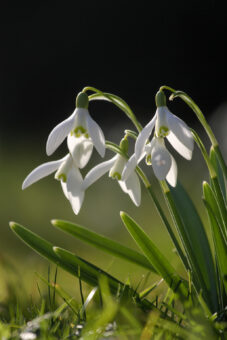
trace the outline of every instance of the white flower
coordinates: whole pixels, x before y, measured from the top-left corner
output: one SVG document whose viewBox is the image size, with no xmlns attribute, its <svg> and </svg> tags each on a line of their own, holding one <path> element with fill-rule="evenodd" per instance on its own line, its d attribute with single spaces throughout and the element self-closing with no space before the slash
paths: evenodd
<svg viewBox="0 0 227 340">
<path fill-rule="evenodd" d="M 27 176 L 22 185 L 23 190 L 32 184 L 56 171 L 55 178 L 60 180 L 63 191 L 66 197 L 70 202 L 73 210 L 75 214 L 78 214 L 82 205 L 84 197 L 84 191 L 82 187 L 83 179 L 81 174 L 71 155 L 69 154 L 63 158 L 59 160 L 46 163 L 41 165 L 36 168 Z"/>
<path fill-rule="evenodd" d="M 107 161 L 101 163 L 90 170 L 84 179 L 83 188 L 85 190 L 97 180 L 107 172 L 109 171 L 109 176 L 118 180 L 118 182 L 122 190 L 129 195 L 131 199 L 136 206 L 139 206 L 141 201 L 141 191 L 140 182 L 138 177 L 134 170 L 132 171 L 126 180 L 122 180 L 121 175 L 127 161 L 124 157 L 119 154 Z"/>
<path fill-rule="evenodd" d="M 105 152 L 105 140 L 104 135 L 101 129 L 95 121 L 91 117 L 88 110 L 88 97 L 86 93 L 79 93 L 77 97 L 76 104 L 76 108 L 71 116 L 59 124 L 53 129 L 48 137 L 46 148 L 46 151 L 48 156 L 52 154 L 64 140 L 68 136 L 67 143 L 68 141 L 68 147 L 79 168 L 83 168 L 87 163 L 91 156 L 94 145 L 100 155 L 104 158 Z"/>
<path fill-rule="evenodd" d="M 163 138 L 154 136 L 151 143 L 146 144 L 145 149 L 138 161 L 137 161 L 134 153 L 128 161 L 122 173 L 122 179 L 127 181 L 127 179 L 140 161 L 146 156 L 147 165 L 148 164 L 152 165 L 154 172 L 156 176 L 159 180 L 167 180 L 171 186 L 175 187 L 177 180 L 177 165 L 174 159 L 165 146 L 164 140 Z"/>
<path fill-rule="evenodd" d="M 157 107 L 156 113 L 150 122 L 143 128 L 138 137 L 135 144 L 135 153 L 129 160 L 123 172 L 123 179 L 127 179 L 131 172 L 135 167 L 143 158 L 147 154 L 153 167 L 156 177 L 160 180 L 166 179 L 172 186 L 176 186 L 177 172 L 177 167 L 174 159 L 165 147 L 164 140 L 165 136 L 175 150 L 182 156 L 188 160 L 192 158 L 194 143 L 193 137 L 190 129 L 185 122 L 171 113 L 165 104 L 165 99 L 163 92 L 158 92 L 156 97 Z M 146 143 L 151 134 L 154 128 L 155 128 L 154 136 L 150 145 Z"/>
<path fill-rule="evenodd" d="M 185 122 L 171 113 L 166 106 L 158 107 L 155 115 L 152 120 L 148 123 L 140 133 L 137 139 L 135 146 L 135 155 L 136 159 L 139 159 L 144 150 L 147 140 L 151 134 L 155 125 L 155 133 L 156 137 L 166 137 L 175 150 L 182 156 L 188 160 L 192 159 L 192 153 L 194 145 L 194 141 L 190 129 Z"/>
</svg>

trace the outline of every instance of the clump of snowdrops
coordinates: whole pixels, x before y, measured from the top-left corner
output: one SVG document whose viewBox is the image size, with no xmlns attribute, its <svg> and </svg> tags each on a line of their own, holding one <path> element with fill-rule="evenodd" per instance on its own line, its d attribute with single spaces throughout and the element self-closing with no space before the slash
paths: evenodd
<svg viewBox="0 0 227 340">
<path fill-rule="evenodd" d="M 184 279 L 144 231 L 142 226 L 125 212 L 119 212 L 123 224 L 139 248 L 138 252 L 93 231 L 79 225 L 61 220 L 52 220 L 52 224 L 63 231 L 106 252 L 143 267 L 146 271 L 154 273 L 164 280 L 169 289 L 162 302 L 151 301 L 147 296 L 159 283 L 140 291 L 114 277 L 97 266 L 64 249 L 58 247 L 15 222 L 10 223 L 12 230 L 28 245 L 41 255 L 93 287 L 89 300 L 101 290 L 104 296 L 101 310 L 88 325 L 83 327 L 81 334 L 82 338 L 97 338 L 104 334 L 109 323 L 114 324 L 116 335 L 118 327 L 117 318 L 118 312 L 123 313 L 137 328 L 136 338 L 149 339 L 158 336 L 168 336 L 168 338 L 197 339 L 209 338 L 226 339 L 227 319 L 227 226 L 226 187 L 227 169 L 216 138 L 197 104 L 184 92 L 175 90 L 167 86 L 161 86 L 155 97 L 157 109 L 145 127 L 142 127 L 129 105 L 121 98 L 115 95 L 103 92 L 93 87 L 86 87 L 77 95 L 75 111 L 52 130 L 47 141 L 46 152 L 49 157 L 67 138 L 68 154 L 62 159 L 45 163 L 34 169 L 24 180 L 22 188 L 24 189 L 40 179 L 53 173 L 62 186 L 63 193 L 71 205 L 75 214 L 79 213 L 85 197 L 85 192 L 94 182 L 107 173 L 118 182 L 123 192 L 127 194 L 137 207 L 141 205 L 141 185 L 145 186 L 159 213 L 185 270 Z M 206 164 L 209 175 L 209 182 L 202 182 L 203 192 L 202 199 L 205 207 L 212 237 L 208 240 L 205 227 L 189 195 L 177 179 L 178 168 L 175 160 L 165 145 L 166 139 L 181 156 L 189 161 L 192 159 L 194 144 L 199 148 Z M 134 131 L 126 129 L 124 135 L 118 145 L 110 141 L 106 141 L 101 128 L 89 114 L 89 106 L 93 100 L 106 100 L 117 106 L 131 120 L 135 127 Z M 210 151 L 206 149 L 199 135 L 194 131 L 180 118 L 168 110 L 166 92 L 171 92 L 170 101 L 178 97 L 186 103 L 197 117 L 208 135 L 210 142 Z M 142 163 L 147 164 L 159 182 L 161 191 L 171 216 L 175 231 L 159 202 L 160 198 L 155 194 L 147 177 L 140 167 Z M 85 168 L 89 161 L 94 147 L 102 158 L 107 148 L 113 152 L 113 157 L 96 165 L 83 178 L 79 169 Z M 139 309 L 148 316 L 141 328 L 130 314 L 130 309 L 122 309 L 123 300 Z M 129 142 L 135 145 L 133 155 L 128 154 Z M 86 310 L 86 302 L 82 307 Z"/>
</svg>

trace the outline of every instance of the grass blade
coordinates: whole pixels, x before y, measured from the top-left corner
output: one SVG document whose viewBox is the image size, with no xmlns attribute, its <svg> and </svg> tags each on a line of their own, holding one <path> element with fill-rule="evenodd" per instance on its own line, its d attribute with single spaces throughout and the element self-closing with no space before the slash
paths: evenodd
<svg viewBox="0 0 227 340">
<path fill-rule="evenodd" d="M 185 284 L 180 276 L 176 272 L 175 270 L 169 262 L 154 244 L 147 235 L 138 224 L 125 213 L 121 211 L 121 217 L 124 224 L 131 235 L 137 244 L 144 253 L 147 258 L 151 263 L 159 274 L 166 282 L 171 289 L 179 294 L 184 300 L 188 295 L 188 291 Z"/>
<path fill-rule="evenodd" d="M 66 221 L 58 220 L 52 220 L 51 223 L 56 227 L 62 230 L 67 233 L 68 233 L 81 240 L 90 244 L 95 247 L 111 254 L 118 257 L 122 258 L 131 262 L 139 265 L 155 273 L 154 267 L 150 263 L 145 256 L 129 248 L 124 246 L 119 243 L 101 235 L 89 230 L 86 228 L 76 224 L 71 223 Z"/>
</svg>

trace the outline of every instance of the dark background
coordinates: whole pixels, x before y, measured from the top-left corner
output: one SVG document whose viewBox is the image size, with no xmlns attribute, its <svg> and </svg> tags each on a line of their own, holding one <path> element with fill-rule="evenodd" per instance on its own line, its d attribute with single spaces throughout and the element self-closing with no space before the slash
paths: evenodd
<svg viewBox="0 0 227 340">
<path fill-rule="evenodd" d="M 21 1 L 16 5 L 9 1 L 1 5 L 0 21 L 1 25 L 0 81 L 1 87 L 0 95 L 1 131 L 2 136 L 11 132 L 20 134 L 31 129 L 46 136 L 55 125 L 73 111 L 76 94 L 86 85 L 94 86 L 104 91 L 112 92 L 121 96 L 129 103 L 143 123 L 147 122 L 154 110 L 154 94 L 160 86 L 165 84 L 189 93 L 198 103 L 207 117 L 220 104 L 226 100 L 227 91 L 226 72 L 226 13 L 218 1 L 211 0 L 203 1 L 123 1 L 110 1 L 59 1 L 33 2 L 25 6 Z M 115 113 L 109 104 L 100 104 L 95 119 L 105 125 L 121 119 L 121 115 Z M 194 118 L 183 105 L 179 109 L 186 115 L 181 117 L 191 124 Z"/>
</svg>

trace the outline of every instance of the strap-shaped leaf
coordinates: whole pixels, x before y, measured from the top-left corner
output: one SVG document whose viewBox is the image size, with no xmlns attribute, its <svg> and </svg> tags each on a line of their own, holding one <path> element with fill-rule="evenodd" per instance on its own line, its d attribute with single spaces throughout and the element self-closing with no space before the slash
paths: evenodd
<svg viewBox="0 0 227 340">
<path fill-rule="evenodd" d="M 224 175 L 221 168 L 219 163 L 217 153 L 216 155 L 216 150 L 211 145 L 210 152 L 210 159 L 213 166 L 217 175 L 218 179 L 222 192 L 223 196 L 226 202 L 226 187 L 225 182 Z"/>
<path fill-rule="evenodd" d="M 10 226 L 13 231 L 29 246 L 38 253 L 61 267 L 76 277 L 80 276 L 81 279 L 90 285 L 97 286 L 100 275 L 104 275 L 108 278 L 111 290 L 116 293 L 120 286 L 124 287 L 124 284 L 110 275 L 99 268 L 77 256 L 71 253 L 59 248 L 54 248 L 54 245 L 32 232 L 26 228 L 14 222 L 10 222 Z"/>
<path fill-rule="evenodd" d="M 100 249 L 113 255 L 124 259 L 131 262 L 139 265 L 153 272 L 156 272 L 154 268 L 150 263 L 145 256 L 119 243 L 101 235 L 89 230 L 82 226 L 65 221 L 61 220 L 52 220 L 51 223 L 56 227 L 72 235 L 77 238 L 94 246 L 95 247 Z"/>
<path fill-rule="evenodd" d="M 208 215 L 209 217 L 212 234 L 214 245 L 214 249 L 217 260 L 222 283 L 224 285 L 226 294 L 227 296 L 227 283 L 226 279 L 227 275 L 227 241 L 223 233 L 221 225 L 221 221 L 216 200 L 214 193 L 212 189 L 208 183 L 204 182 L 203 185 L 204 202 L 207 209 Z"/>
<path fill-rule="evenodd" d="M 151 263 L 159 274 L 166 282 L 170 288 L 178 294 L 184 299 L 188 297 L 188 290 L 185 283 L 182 278 L 178 275 L 176 271 L 172 266 L 167 259 L 154 244 L 148 236 L 142 229 L 130 216 L 123 212 L 121 212 L 121 217 L 124 224 L 127 229 L 139 247 L 144 253 L 147 258 Z"/>
<path fill-rule="evenodd" d="M 210 247 L 204 227 L 192 201 L 187 193 L 182 186 L 179 184 L 174 188 L 169 189 L 166 183 L 163 183 L 164 193 L 168 207 L 185 250 L 186 255 L 191 267 L 193 281 L 198 293 L 202 290 L 203 296 L 205 300 L 212 312 L 216 311 L 218 307 L 216 276 L 215 268 Z"/>
</svg>

